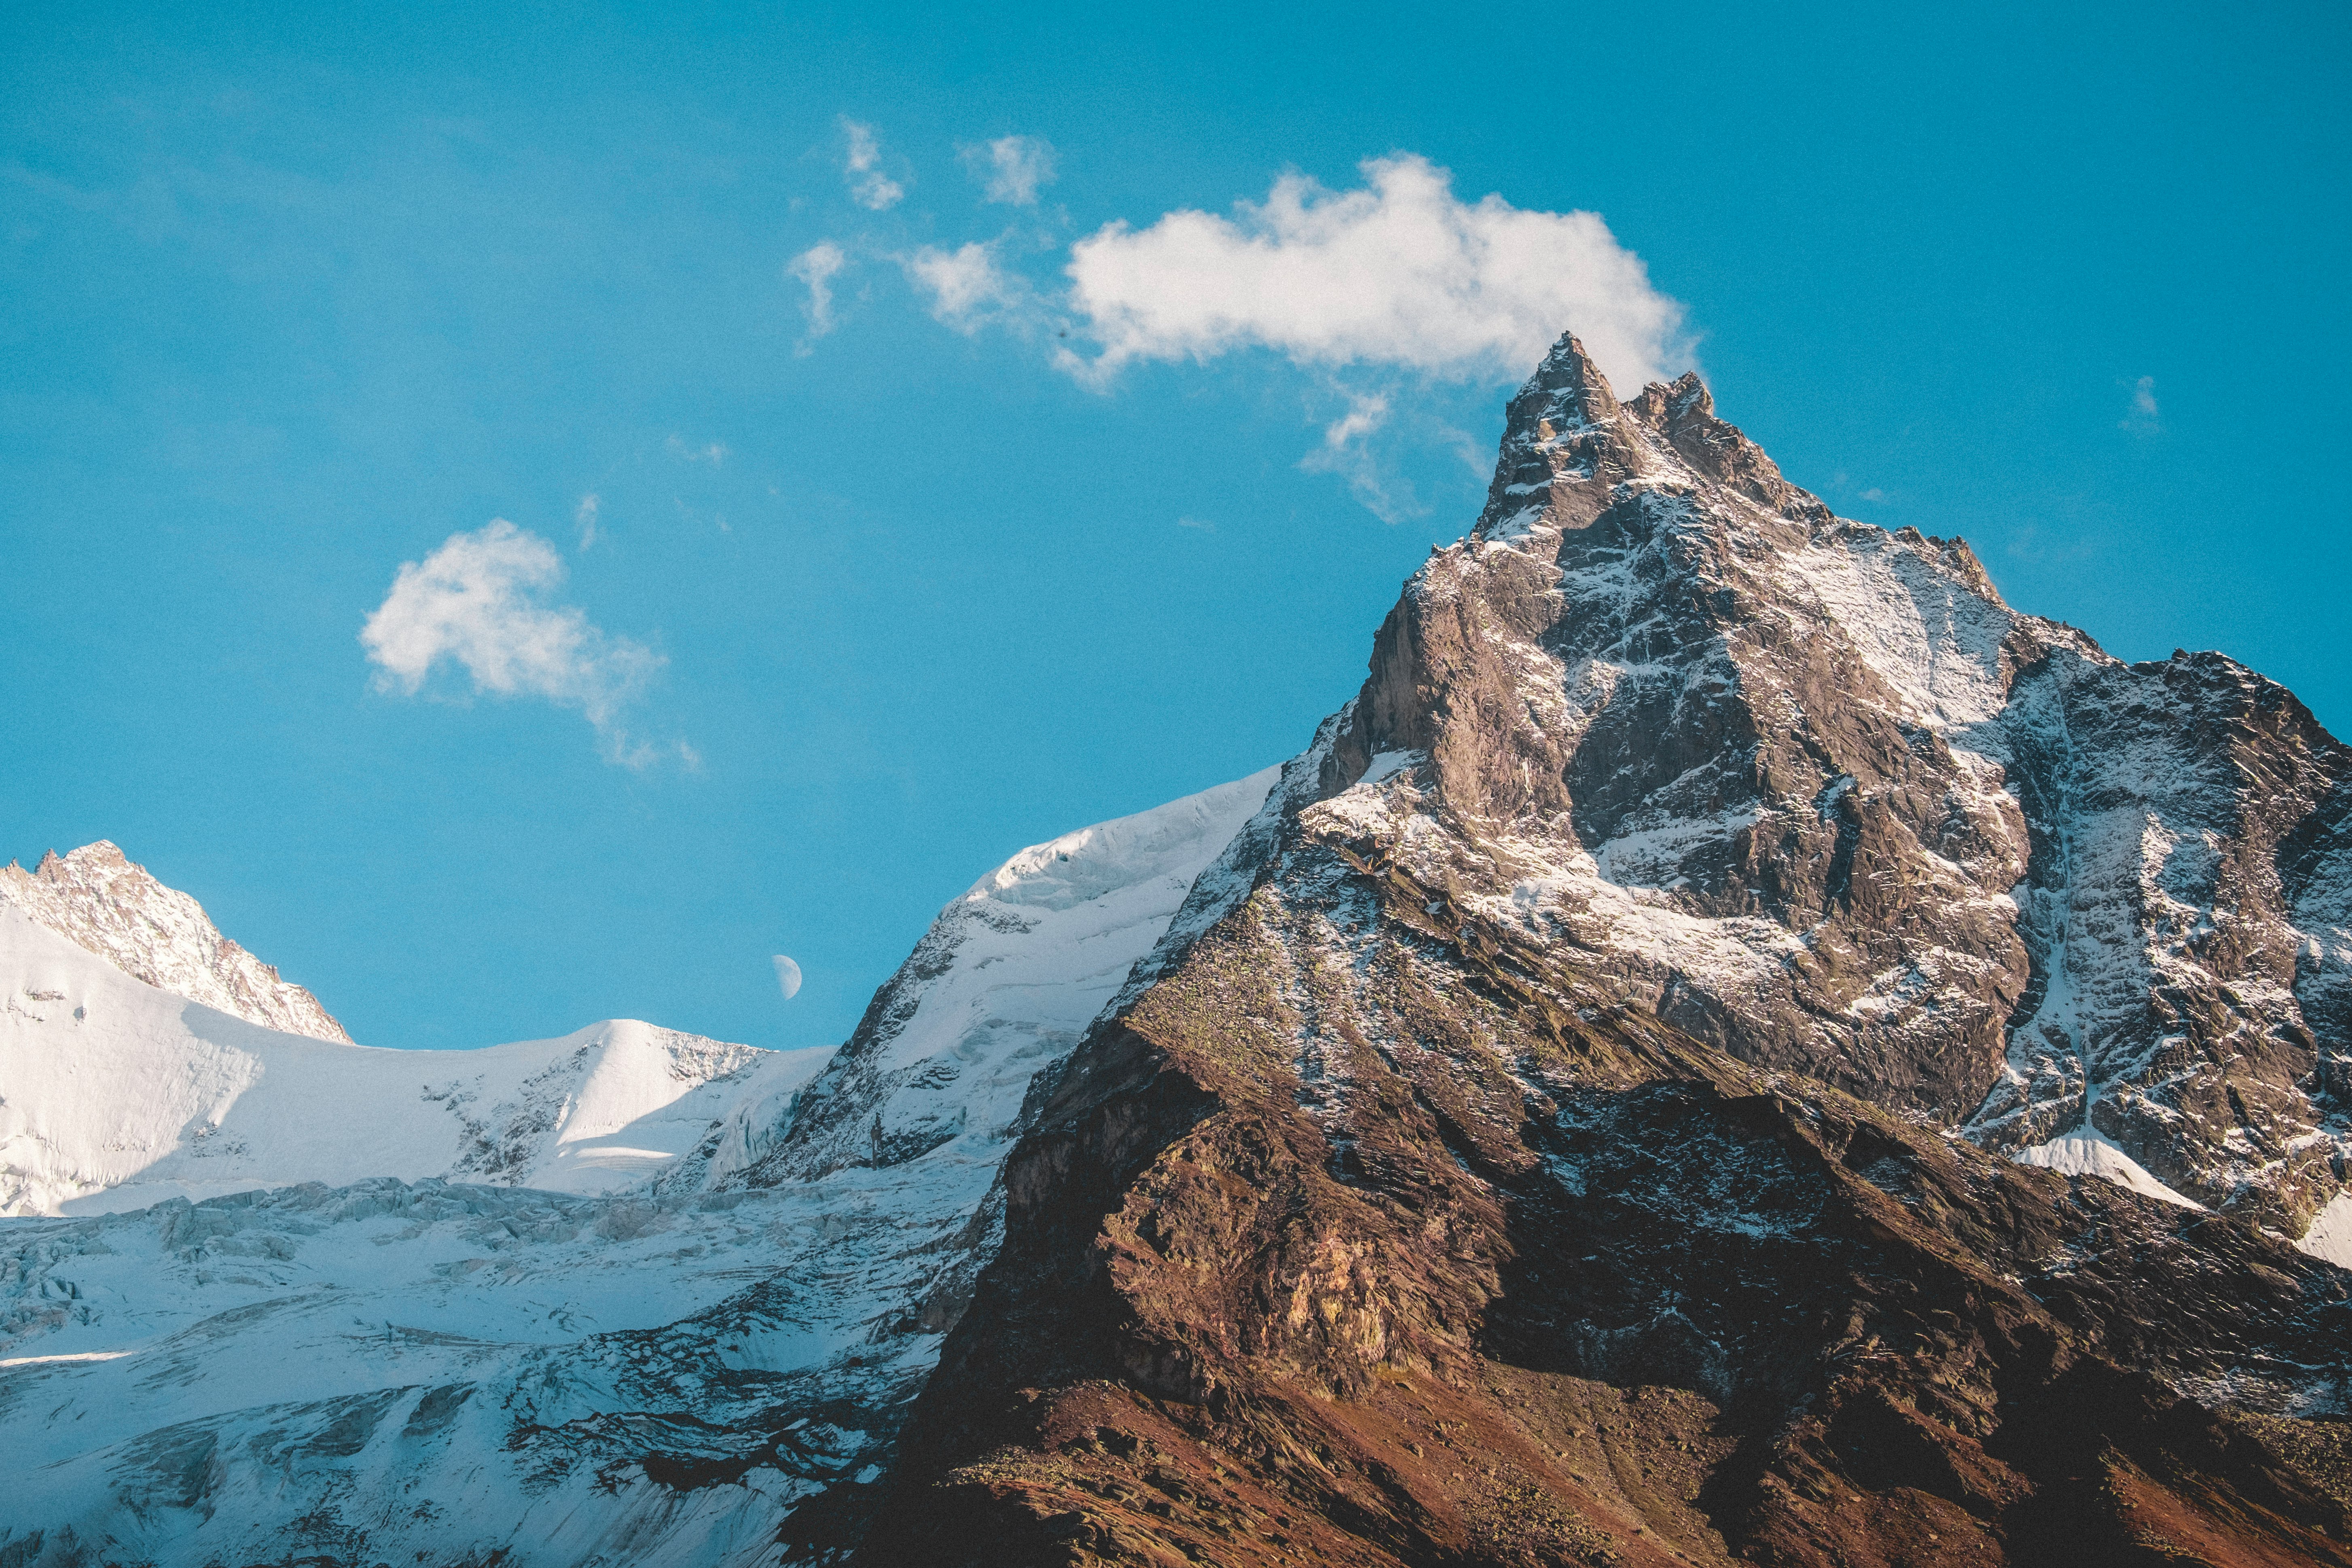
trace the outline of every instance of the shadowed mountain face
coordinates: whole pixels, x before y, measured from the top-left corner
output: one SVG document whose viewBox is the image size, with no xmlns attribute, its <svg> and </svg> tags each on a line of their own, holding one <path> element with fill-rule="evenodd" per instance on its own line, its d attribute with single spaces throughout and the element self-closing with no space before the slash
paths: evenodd
<svg viewBox="0 0 2352 1568">
<path fill-rule="evenodd" d="M 2212 654 L 2126 667 L 2074 630 L 2009 610 L 1965 545 L 1837 520 L 1721 419 L 1695 377 L 1620 404 L 1570 338 L 1514 400 L 1491 500 L 1471 535 L 1425 563 L 1379 634 L 1363 692 L 1323 727 L 1059 1073 L 1003 1170 L 1003 1238 L 921 1400 L 863 1563 L 2343 1563 L 2352 1486 L 2343 1394 L 2352 1358 L 2352 1274 L 2288 1246 L 2338 1198 L 2352 1016 L 2352 759 L 2286 691 Z M 2092 1147 L 2177 1203 L 2016 1163 Z"/>
</svg>

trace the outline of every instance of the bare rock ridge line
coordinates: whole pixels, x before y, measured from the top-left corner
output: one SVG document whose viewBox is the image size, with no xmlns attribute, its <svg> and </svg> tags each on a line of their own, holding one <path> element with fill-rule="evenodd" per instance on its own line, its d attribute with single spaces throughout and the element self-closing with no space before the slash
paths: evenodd
<svg viewBox="0 0 2352 1568">
<path fill-rule="evenodd" d="M 31 873 L 14 861 L 0 869 L 0 900 L 13 904 L 38 923 L 104 959 L 135 978 L 268 1028 L 346 1044 L 352 1043 L 342 1027 L 308 990 L 289 981 L 217 930 L 193 897 L 163 885 L 109 841 L 100 840 L 60 857 L 51 850 Z"/>
<path fill-rule="evenodd" d="M 2352 1563 L 2352 1272 L 2318 1258 L 2344 1209 L 2352 952 L 2351 757 L 2288 692 L 2215 654 L 2126 666 L 2076 630 L 2010 609 L 1966 545 L 1839 520 L 1716 413 L 1696 376 L 1620 401 L 1570 337 L 1513 401 L 1489 503 L 1468 537 L 1424 563 L 1378 634 L 1365 686 L 1291 765 L 1043 1094 L 1003 1170 L 1003 1238 L 940 1352 L 857 1560 L 864 1564 L 1244 1563 Z"/>
</svg>

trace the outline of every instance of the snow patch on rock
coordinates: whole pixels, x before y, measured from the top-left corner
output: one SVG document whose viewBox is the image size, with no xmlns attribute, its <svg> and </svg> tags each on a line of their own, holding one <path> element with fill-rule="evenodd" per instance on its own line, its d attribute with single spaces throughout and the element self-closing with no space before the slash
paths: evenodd
<svg viewBox="0 0 2352 1568">
<path fill-rule="evenodd" d="M 2050 1169 L 2067 1175 L 2096 1177 L 2166 1203 L 2200 1210 L 2204 1207 L 2155 1177 L 2110 1140 L 2095 1131 L 2084 1131 L 2018 1151 L 2014 1157 L 2018 1163 Z"/>
<path fill-rule="evenodd" d="M 2295 1245 L 2305 1253 L 2347 1269 L 2352 1269 L 2352 1192 L 2339 1192 L 2315 1216 L 2305 1235 Z"/>
</svg>

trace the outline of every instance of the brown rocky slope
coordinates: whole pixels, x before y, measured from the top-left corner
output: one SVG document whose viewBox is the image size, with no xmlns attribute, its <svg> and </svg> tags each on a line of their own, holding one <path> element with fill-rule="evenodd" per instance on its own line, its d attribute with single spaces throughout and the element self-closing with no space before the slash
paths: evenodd
<svg viewBox="0 0 2352 1568">
<path fill-rule="evenodd" d="M 2284 691 L 2213 656 L 2124 667 L 2075 632 L 2009 611 L 1965 547 L 1837 521 L 1714 414 L 1694 378 L 1621 405 L 1570 339 L 1515 401 L 1492 500 L 1474 534 L 1424 566 L 1379 637 L 1365 691 L 1321 733 L 1059 1076 L 1003 1171 L 1004 1236 L 906 1432 L 863 1563 L 2349 1563 L 2344 1394 L 2352 1359 L 2352 1275 L 2287 1246 L 2341 1181 L 2347 756 Z M 2070 1132 L 2111 1140 L 2203 1208 L 2013 1163 L 2003 1152 Z"/>
</svg>

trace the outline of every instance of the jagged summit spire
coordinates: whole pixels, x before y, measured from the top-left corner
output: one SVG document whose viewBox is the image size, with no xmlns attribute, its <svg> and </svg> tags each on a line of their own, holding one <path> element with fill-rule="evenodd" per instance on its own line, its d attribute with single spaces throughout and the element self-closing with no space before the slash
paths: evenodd
<svg viewBox="0 0 2352 1568">
<path fill-rule="evenodd" d="M 1616 485 L 1636 479 L 1727 489 L 1769 510 L 1811 525 L 1828 521 L 1829 508 L 1786 480 L 1761 448 L 1717 414 L 1710 390 L 1695 369 L 1668 383 L 1654 382 L 1622 404 L 1580 339 L 1565 331 L 1510 404 L 1489 499 L 1471 536 L 1482 540 L 1508 540 L 1537 525 L 1572 531 L 1584 529 L 1607 507 Z"/>
<path fill-rule="evenodd" d="M 1580 527 L 1598 512 L 1610 485 L 1639 470 L 1640 458 L 1636 446 L 1619 426 L 1622 409 L 1605 376 L 1572 331 L 1564 333 L 1509 405 L 1496 473 L 1486 507 L 1473 533 L 1481 539 L 1507 535 L 1539 514 L 1559 526 Z"/>
<path fill-rule="evenodd" d="M 1615 416 L 1620 407 L 1609 382 L 1573 331 L 1564 331 L 1508 407 L 1508 425 L 1514 428 L 1549 417 L 1557 428 L 1562 427 L 1561 416 L 1580 424 L 1597 423 Z"/>
</svg>

